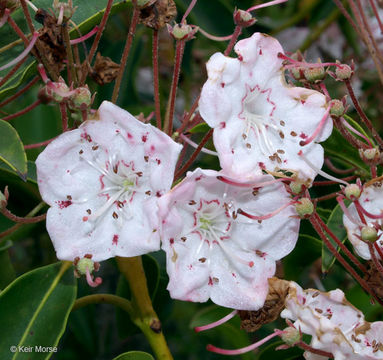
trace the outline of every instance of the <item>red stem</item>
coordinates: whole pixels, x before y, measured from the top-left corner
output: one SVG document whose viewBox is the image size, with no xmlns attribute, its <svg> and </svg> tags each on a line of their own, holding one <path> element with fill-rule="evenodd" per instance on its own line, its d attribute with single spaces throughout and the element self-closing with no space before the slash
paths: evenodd
<svg viewBox="0 0 383 360">
<path fill-rule="evenodd" d="M 383 141 L 375 129 L 373 125 L 364 112 L 359 103 L 356 97 L 351 85 L 350 80 L 345 80 L 345 83 L 355 108 L 361 119 L 365 124 L 370 131 L 371 131 L 372 135 L 374 138 L 379 144 L 379 145 L 383 146 Z"/>
<path fill-rule="evenodd" d="M 93 58 L 98 46 L 101 37 L 106 25 L 111 9 L 113 2 L 113 0 L 108 0 L 107 5 L 100 24 L 96 35 L 86 60 L 86 64 L 91 64 Z M 89 67 L 90 66 L 84 66 L 83 73 L 80 83 L 82 85 L 84 85 L 88 73 Z"/>
<path fill-rule="evenodd" d="M 227 56 L 229 55 L 233 48 L 236 42 L 242 31 L 242 27 L 238 25 L 236 25 L 234 32 L 226 49 L 224 52 L 224 55 Z"/>
<path fill-rule="evenodd" d="M 328 239 L 324 233 L 318 221 L 319 216 L 315 213 L 314 215 L 309 218 L 312 225 L 325 244 L 331 252 L 344 267 L 356 280 L 364 289 L 366 291 L 371 295 L 383 306 L 383 301 L 379 298 L 364 279 L 360 277 L 358 273 L 352 268 L 338 252 Z"/>
<path fill-rule="evenodd" d="M 36 107 L 42 102 L 39 99 L 27 107 L 20 111 L 2 118 L 2 120 L 7 121 L 8 121 L 15 118 L 20 116 L 32 110 Z"/>
<path fill-rule="evenodd" d="M 28 26 L 32 34 L 36 31 L 35 30 L 30 13 L 29 14 L 28 6 L 25 0 L 20 0 L 21 5 L 24 13 L 24 15 L 27 21 Z"/>
<path fill-rule="evenodd" d="M 55 139 L 56 138 L 54 138 L 38 143 L 26 145 L 24 145 L 24 148 L 25 150 L 30 149 L 41 147 L 47 145 Z"/>
<path fill-rule="evenodd" d="M 368 242 L 368 245 L 371 256 L 374 264 L 381 275 L 383 275 L 383 267 L 379 260 L 377 258 L 374 249 L 373 244 L 370 242 Z"/>
<path fill-rule="evenodd" d="M 345 254 L 362 272 L 366 274 L 367 270 L 360 262 L 338 238 L 329 228 L 323 221 L 320 217 L 321 216 L 317 216 L 317 220 L 320 225 L 324 230 L 337 244 L 342 250 Z"/>
<path fill-rule="evenodd" d="M 176 180 L 190 167 L 193 162 L 200 152 L 203 147 L 207 142 L 209 140 L 213 133 L 213 129 L 210 129 L 201 141 L 197 148 L 193 153 L 188 160 L 182 167 L 182 168 L 177 171 L 174 178 Z"/>
<path fill-rule="evenodd" d="M 196 110 L 198 106 L 199 98 L 200 100 L 200 94 L 194 101 L 190 110 L 187 114 L 184 115 L 184 118 L 181 125 L 176 131 L 176 132 L 181 133 L 189 124 L 189 122 L 192 116 Z M 197 115 L 196 113 L 196 116 L 199 116 L 199 114 Z"/>
<path fill-rule="evenodd" d="M 337 196 L 338 196 L 338 192 L 334 192 L 336 193 L 333 193 L 326 195 L 323 196 L 321 197 L 311 199 L 314 200 L 318 202 L 328 200 L 333 198 Z"/>
<path fill-rule="evenodd" d="M 29 42 L 28 38 L 25 35 L 21 30 L 14 20 L 9 16 L 7 21 L 8 21 L 9 24 L 20 38 L 21 38 L 25 45 L 26 46 L 28 46 Z"/>
<path fill-rule="evenodd" d="M 160 102 L 159 83 L 159 77 L 158 54 L 158 47 L 159 43 L 158 30 L 154 30 L 153 32 L 152 47 L 152 54 L 153 74 L 154 90 L 155 110 L 156 124 L 158 129 L 162 129 L 161 112 Z"/>
<path fill-rule="evenodd" d="M 324 186 L 336 184 L 339 184 L 339 182 L 329 180 L 327 181 L 319 181 L 313 182 L 313 186 Z M 346 178 L 341 178 L 341 180 L 346 181 L 353 180 L 357 178 L 359 176 L 355 175 L 351 175 L 353 176 L 344 177 Z"/>
<path fill-rule="evenodd" d="M 66 132 L 68 129 L 68 119 L 66 105 L 64 102 L 61 102 L 59 105 L 61 116 L 62 122 L 62 126 L 63 132 Z"/>
<path fill-rule="evenodd" d="M 4 106 L 20 96 L 20 95 L 24 93 L 36 83 L 39 81 L 39 77 L 37 76 L 35 76 L 26 86 L 7 99 L 0 103 L 0 107 Z"/>
<path fill-rule="evenodd" d="M 137 25 L 138 24 L 140 11 L 138 10 L 137 6 L 134 6 L 133 14 L 126 41 L 125 45 L 121 59 L 119 72 L 114 87 L 111 101 L 116 104 L 118 97 L 120 88 L 126 65 L 128 57 Z"/>
<path fill-rule="evenodd" d="M 350 169 L 340 169 L 335 166 L 334 165 L 329 158 L 325 158 L 324 163 L 325 161 L 326 166 L 332 171 L 338 174 L 347 174 L 352 173 L 358 168 L 354 167 Z"/>
<path fill-rule="evenodd" d="M 38 215 L 40 216 L 30 217 L 20 217 L 10 212 L 7 208 L 4 208 L 0 210 L 0 211 L 3 215 L 12 221 L 18 223 L 27 224 L 39 222 L 45 220 L 46 216 L 46 214 Z"/>
<path fill-rule="evenodd" d="M 335 126 L 347 141 L 354 147 L 359 150 L 360 149 L 368 149 L 369 147 L 368 145 L 358 139 L 350 133 L 338 118 L 333 118 L 333 122 Z"/>
<path fill-rule="evenodd" d="M 330 353 L 322 350 L 316 349 L 315 349 L 302 341 L 299 342 L 295 344 L 295 345 L 304 350 L 324 357 L 333 359 L 335 357 Z"/>
<path fill-rule="evenodd" d="M 185 42 L 186 41 L 182 40 L 177 41 L 174 68 L 170 94 L 167 112 L 164 126 L 168 128 L 163 130 L 165 130 L 169 136 L 172 134 L 173 126 L 173 120 L 175 107 L 175 103 L 178 84 L 182 61 L 185 46 Z"/>
<path fill-rule="evenodd" d="M 27 59 L 27 57 L 26 57 L 23 59 L 17 64 L 8 72 L 6 76 L 0 80 L 0 86 L 1 86 L 7 82 L 16 72 Z"/>
<path fill-rule="evenodd" d="M 369 0 L 371 6 L 373 10 L 375 16 L 378 22 L 381 33 L 382 35 L 383 33 L 383 25 L 381 21 L 380 17 L 375 4 L 373 0 Z"/>
</svg>

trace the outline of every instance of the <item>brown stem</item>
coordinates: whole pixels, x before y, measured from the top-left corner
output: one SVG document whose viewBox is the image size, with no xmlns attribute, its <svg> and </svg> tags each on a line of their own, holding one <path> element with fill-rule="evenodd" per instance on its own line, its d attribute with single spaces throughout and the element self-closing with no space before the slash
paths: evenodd
<svg viewBox="0 0 383 360">
<path fill-rule="evenodd" d="M 309 218 L 312 225 L 327 247 L 336 258 L 344 267 L 356 280 L 364 289 L 366 291 L 371 295 L 383 306 L 383 301 L 377 296 L 373 290 L 364 279 L 360 277 L 358 273 L 352 268 L 338 252 L 329 240 L 323 231 L 319 223 L 317 218 L 320 217 L 316 214 L 315 214 Z"/>
<path fill-rule="evenodd" d="M 0 107 L 2 107 L 11 102 L 15 99 L 19 97 L 20 95 L 24 93 L 29 89 L 35 84 L 39 81 L 39 76 L 35 76 L 26 86 L 7 99 L 0 103 Z"/>
<path fill-rule="evenodd" d="M 333 0 L 342 13 L 348 21 L 360 38 L 362 38 L 362 34 L 361 34 L 359 29 L 357 25 L 352 18 L 340 0 Z"/>
<path fill-rule="evenodd" d="M 120 65 L 118 76 L 117 76 L 113 92 L 111 101 L 116 104 L 118 97 L 120 88 L 126 65 L 128 57 L 137 25 L 139 20 L 139 14 L 140 12 L 136 5 L 134 6 L 132 18 L 129 30 L 126 41 L 121 60 Z"/>
<path fill-rule="evenodd" d="M 356 97 L 352 87 L 351 84 L 350 80 L 345 80 L 345 83 L 349 93 L 350 97 L 357 112 L 361 119 L 367 127 L 371 132 L 374 138 L 379 144 L 379 145 L 383 146 L 383 141 L 375 129 L 372 123 L 368 118 L 361 107 Z"/>
<path fill-rule="evenodd" d="M 68 64 L 67 63 L 68 74 L 67 72 L 68 80 L 68 84 L 72 84 L 73 81 L 75 88 L 77 84 L 77 78 L 74 64 L 74 60 L 72 50 L 72 48 L 70 44 L 70 39 L 68 27 L 68 23 L 63 23 L 61 28 L 62 36 L 64 40 L 64 44 L 65 46 Z"/>
<path fill-rule="evenodd" d="M 173 126 L 173 120 L 175 108 L 175 103 L 178 84 L 181 67 L 182 61 L 185 45 L 185 40 L 178 40 L 176 47 L 176 53 L 175 58 L 173 75 L 170 93 L 164 124 L 164 130 L 169 136 L 172 134 Z"/>
<path fill-rule="evenodd" d="M 20 110 L 20 111 L 2 118 L 3 119 L 1 120 L 8 121 L 15 118 L 20 116 L 32 110 L 36 107 L 42 102 L 38 99 L 33 103 L 22 110 Z"/>
<path fill-rule="evenodd" d="M 338 192 L 333 193 L 329 194 L 328 194 L 321 197 L 311 199 L 314 201 L 315 200 L 317 202 L 328 200 L 336 197 L 339 195 Z"/>
<path fill-rule="evenodd" d="M 159 83 L 159 78 L 158 55 L 158 49 L 159 43 L 158 30 L 153 30 L 152 47 L 152 54 L 153 74 L 154 90 L 155 110 L 156 124 L 158 129 L 162 129 L 161 112 L 160 102 Z"/>
<path fill-rule="evenodd" d="M 182 167 L 182 168 L 177 171 L 174 177 L 176 181 L 191 165 L 200 152 L 203 147 L 207 142 L 209 140 L 213 133 L 214 129 L 210 129 L 203 138 L 200 143 L 196 149 L 185 164 Z"/>
<path fill-rule="evenodd" d="M 13 20 L 11 16 L 9 16 L 7 20 L 9 24 L 20 38 L 21 38 L 25 45 L 26 46 L 28 46 L 29 45 L 29 41 L 27 37 L 25 35 L 21 30 L 14 20 Z"/>
</svg>

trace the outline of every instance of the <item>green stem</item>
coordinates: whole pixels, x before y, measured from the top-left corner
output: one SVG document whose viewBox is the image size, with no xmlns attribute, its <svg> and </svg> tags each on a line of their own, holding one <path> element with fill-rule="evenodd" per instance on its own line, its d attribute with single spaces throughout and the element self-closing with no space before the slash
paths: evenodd
<svg viewBox="0 0 383 360">
<path fill-rule="evenodd" d="M 133 314 L 132 307 L 130 301 L 126 299 L 116 295 L 108 294 L 92 294 L 94 295 L 85 296 L 80 298 L 75 301 L 72 311 L 76 310 L 85 306 L 92 304 L 96 304 L 105 303 L 117 306 L 131 315 Z"/>
<path fill-rule="evenodd" d="M 123 274 L 129 283 L 132 295 L 132 299 L 131 303 L 134 314 L 131 318 L 141 330 L 146 337 L 155 355 L 157 360 L 172 360 L 173 358 L 170 352 L 161 329 L 161 324 L 159 319 L 153 308 L 148 290 L 146 277 L 143 266 L 141 257 L 134 257 L 128 258 L 116 257 L 117 263 L 121 273 Z"/>
</svg>

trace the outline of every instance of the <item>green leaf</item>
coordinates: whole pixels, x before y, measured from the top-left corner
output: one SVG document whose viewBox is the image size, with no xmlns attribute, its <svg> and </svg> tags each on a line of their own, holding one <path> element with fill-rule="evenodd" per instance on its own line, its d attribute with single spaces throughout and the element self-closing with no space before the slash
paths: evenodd
<svg viewBox="0 0 383 360">
<path fill-rule="evenodd" d="M 5 360 L 32 360 L 49 359 L 53 352 L 35 352 L 35 346 L 50 347 L 56 347 L 65 329 L 68 317 L 76 297 L 77 289 L 72 269 L 67 262 L 60 262 L 51 265 L 36 269 L 23 275 L 10 284 L 0 295 L 0 316 L 1 320 L 0 327 L 0 359 Z M 31 347 L 31 352 L 17 351 L 13 353 L 9 350 L 13 346 L 27 348 Z"/>
<path fill-rule="evenodd" d="M 261 349 L 261 350 L 257 355 L 255 359 L 258 360 L 267 360 L 271 359 L 276 360 L 291 360 L 295 359 L 298 360 L 302 359 L 302 350 L 296 347 L 291 348 L 283 350 L 276 351 L 276 347 L 285 344 L 283 341 L 278 341 L 268 345 Z"/>
<path fill-rule="evenodd" d="M 202 123 L 195 126 L 187 132 L 194 134 L 197 133 L 206 133 L 211 129 L 208 124 L 204 123 Z"/>
<path fill-rule="evenodd" d="M 335 206 L 335 207 L 331 213 L 326 224 L 333 233 L 344 243 L 347 238 L 347 233 L 345 228 L 343 224 L 343 212 L 339 204 Z M 327 273 L 333 265 L 335 261 L 335 257 L 330 251 L 322 241 L 322 272 Z M 331 237 L 328 237 L 330 242 L 335 246 L 339 253 L 339 247 Z"/>
<path fill-rule="evenodd" d="M 114 360 L 154 360 L 154 358 L 149 353 L 138 351 L 131 351 L 122 354 L 113 359 Z"/>
<path fill-rule="evenodd" d="M 9 182 L 9 179 L 15 177 L 19 178 L 17 172 L 4 163 L 0 163 L 0 180 L 4 178 L 5 180 L 6 178 Z M 27 170 L 26 181 L 30 182 L 34 184 L 37 184 L 37 180 L 36 167 L 35 162 L 27 160 Z"/>
<path fill-rule="evenodd" d="M 20 177 L 24 180 L 26 180 L 27 170 L 27 160 L 23 145 L 18 134 L 14 128 L 8 123 L 6 121 L 0 120 L 0 159 L 4 162 L 15 171 L 17 172 Z"/>
<path fill-rule="evenodd" d="M 153 302 L 156 295 L 158 287 L 159 281 L 159 277 L 160 273 L 159 266 L 157 262 L 152 256 L 148 255 L 143 255 L 142 257 L 143 265 L 148 285 L 149 294 Z M 127 313 L 120 309 L 116 307 L 116 314 L 117 326 L 119 334 L 121 338 L 125 338 L 131 335 L 141 332 L 135 324 L 131 321 L 130 317 Z M 116 295 L 129 299 L 131 296 L 129 285 L 124 276 L 121 275 L 118 282 L 117 288 Z"/>
</svg>

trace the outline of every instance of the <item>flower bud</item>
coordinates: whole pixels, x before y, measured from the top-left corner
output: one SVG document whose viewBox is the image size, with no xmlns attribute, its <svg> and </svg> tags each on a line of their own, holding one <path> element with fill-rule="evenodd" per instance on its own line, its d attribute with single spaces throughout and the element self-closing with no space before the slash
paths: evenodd
<svg viewBox="0 0 383 360">
<path fill-rule="evenodd" d="M 337 80 L 341 80 L 341 81 L 350 79 L 353 74 L 353 72 L 350 66 L 346 64 L 342 64 L 342 65 L 336 67 L 335 75 L 336 75 Z"/>
<path fill-rule="evenodd" d="M 52 7 L 53 7 L 56 17 L 58 17 L 61 11 L 61 8 L 63 8 L 63 19 L 66 21 L 68 21 L 73 15 L 76 9 L 77 8 L 73 8 L 70 4 L 62 2 L 58 2 L 57 0 L 54 0 Z"/>
<path fill-rule="evenodd" d="M 314 211 L 314 206 L 310 199 L 306 198 L 301 198 L 295 206 L 296 211 L 299 217 L 302 218 L 306 218 L 310 216 Z"/>
<path fill-rule="evenodd" d="M 331 108 L 330 111 L 330 115 L 338 118 L 344 115 L 345 111 L 345 109 L 344 105 L 342 101 L 337 99 L 333 99 L 330 103 Z"/>
<path fill-rule="evenodd" d="M 237 10 L 237 8 L 234 12 L 233 19 L 234 17 L 234 23 L 239 26 L 244 28 L 247 27 L 254 25 L 257 20 L 253 17 L 251 13 L 243 10 Z"/>
<path fill-rule="evenodd" d="M 370 226 L 364 226 L 361 230 L 361 236 L 362 240 L 370 242 L 374 242 L 377 240 L 378 236 L 377 230 L 374 227 Z"/>
<path fill-rule="evenodd" d="M 48 83 L 46 86 L 47 95 L 51 97 L 53 101 L 60 103 L 66 100 L 66 95 L 70 90 L 68 86 L 64 82 L 58 81 L 60 82 Z"/>
<path fill-rule="evenodd" d="M 350 184 L 344 188 L 344 193 L 347 198 L 347 199 L 352 200 L 358 199 L 360 197 L 361 193 L 361 188 L 356 184 Z"/>
<path fill-rule="evenodd" d="M 176 40 L 183 40 L 187 41 L 192 39 L 198 30 L 197 26 L 193 28 L 192 26 L 185 24 L 177 24 L 173 27 L 167 24 L 168 31 L 171 36 Z"/>
<path fill-rule="evenodd" d="M 283 330 L 284 333 L 281 335 L 281 339 L 288 345 L 292 346 L 301 340 L 301 336 L 298 330 L 292 327 L 288 327 Z"/>
<path fill-rule="evenodd" d="M 90 92 L 88 88 L 86 87 L 80 87 L 76 89 L 75 90 L 74 94 L 70 96 L 70 100 L 69 104 L 70 108 L 74 110 L 77 109 L 82 109 L 87 108 L 91 105 L 92 101 L 92 97 Z"/>
<path fill-rule="evenodd" d="M 295 181 L 291 182 L 289 186 L 290 186 L 291 191 L 295 194 L 300 194 L 304 189 L 304 183 L 299 181 Z"/>
<path fill-rule="evenodd" d="M 306 80 L 312 83 L 316 83 L 322 81 L 324 78 L 326 74 L 324 67 L 317 67 L 311 68 L 309 67 L 304 70 L 304 76 Z"/>
<path fill-rule="evenodd" d="M 377 165 L 383 162 L 383 153 L 378 150 L 380 149 L 376 148 L 371 148 L 367 149 L 359 149 L 359 153 L 361 158 L 366 164 L 371 165 Z"/>
</svg>

